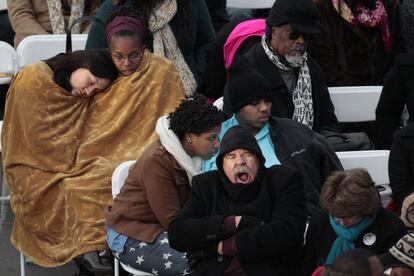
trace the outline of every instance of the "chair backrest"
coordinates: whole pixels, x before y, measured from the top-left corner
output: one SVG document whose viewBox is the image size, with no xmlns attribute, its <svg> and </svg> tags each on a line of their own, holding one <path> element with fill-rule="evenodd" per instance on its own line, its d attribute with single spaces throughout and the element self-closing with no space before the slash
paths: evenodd
<svg viewBox="0 0 414 276">
<path fill-rule="evenodd" d="M 17 65 L 17 55 L 15 50 L 12 46 L 5 42 L 1 41 L 0 42 L 0 73 L 4 73 L 8 76 L 0 77 L 0 84 L 6 84 L 11 82 L 12 78 L 12 77 L 8 75 L 12 75 L 16 73 L 18 68 Z"/>
<path fill-rule="evenodd" d="M 17 52 L 19 61 L 20 68 L 32 63 L 52 57 L 60 53 L 64 53 L 66 49 L 66 34 L 56 35 L 52 34 L 50 35 L 32 35 L 25 38 L 20 42 L 17 48 Z M 87 34 L 72 34 L 72 47 L 73 51 L 78 50 L 84 50 L 85 48 L 87 38 Z"/>
<path fill-rule="evenodd" d="M 117 166 L 112 175 L 112 180 L 111 178 L 112 186 L 112 195 L 114 199 L 117 196 L 121 190 L 122 186 L 123 186 L 126 179 L 128 177 L 129 171 L 130 166 L 134 164 L 136 160 L 130 160 L 124 162 Z"/>
<path fill-rule="evenodd" d="M 215 107 L 221 111 L 223 110 L 224 101 L 223 103 L 223 97 L 219 97 L 221 98 L 216 99 L 213 104 Z"/>
<path fill-rule="evenodd" d="M 227 7 L 232 8 L 254 9 L 264 9 L 271 8 L 276 0 L 227 0 Z"/>
<path fill-rule="evenodd" d="M 369 150 L 367 151 L 356 151 L 336 152 L 336 153 L 342 164 L 345 169 L 357 168 L 358 167 L 367 169 L 373 179 L 377 185 L 385 184 L 389 184 L 388 168 L 389 150 Z"/>
<path fill-rule="evenodd" d="M 0 0 L 0 11 L 5 10 L 7 10 L 7 0 Z"/>
<path fill-rule="evenodd" d="M 329 87 L 330 97 L 335 108 L 335 114 L 339 122 L 362 122 L 375 121 L 375 110 L 381 94 L 382 86 L 350 86 L 348 87 Z"/>
<path fill-rule="evenodd" d="M 389 185 L 390 181 L 389 180 L 388 168 L 389 150 L 371 150 L 369 151 L 358 151 L 336 152 L 337 155 L 343 165 L 344 169 L 361 168 L 365 168 L 369 172 L 379 191 L 381 196 L 382 205 L 385 206 L 390 202 L 392 193 L 391 189 Z"/>
</svg>

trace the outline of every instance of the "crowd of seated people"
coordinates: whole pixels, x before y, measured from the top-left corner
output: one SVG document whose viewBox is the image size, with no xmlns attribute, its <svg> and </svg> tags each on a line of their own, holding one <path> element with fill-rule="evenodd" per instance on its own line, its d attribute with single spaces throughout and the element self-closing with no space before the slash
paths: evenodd
<svg viewBox="0 0 414 276">
<path fill-rule="evenodd" d="M 103 257 L 109 255 L 136 269 L 157 275 L 354 275 L 348 268 L 360 268 L 357 275 L 379 275 L 387 269 L 396 275 L 413 272 L 413 256 L 401 256 L 413 242 L 407 231 L 414 227 L 414 199 L 412 122 L 400 130 L 404 105 L 412 114 L 411 91 L 414 87 L 413 52 L 406 52 L 400 29 L 400 0 L 278 0 L 263 18 L 229 18 L 225 1 L 201 0 L 118 0 L 94 1 L 74 0 L 48 1 L 8 0 L 8 14 L 15 34 L 14 47 L 26 36 L 34 34 L 62 34 L 79 16 L 94 15 L 100 20 L 75 26 L 72 33 L 89 33 L 85 50 L 60 54 L 20 69 L 8 89 L 2 135 L 3 165 L 11 195 L 11 205 L 15 218 L 11 241 L 16 248 L 42 267 L 54 267 L 75 260 L 79 268 L 76 275 L 103 275 L 112 273 L 112 263 Z M 377 118 L 378 147 L 390 149 L 389 176 L 398 215 L 392 214 L 382 207 L 379 193 L 369 173 L 363 169 L 344 170 L 333 148 L 323 137 L 324 132 L 341 132 L 327 86 L 357 86 L 384 85 L 376 112 Z M 136 160 L 118 196 L 112 199 L 110 183 L 113 170 L 125 160 Z M 223 111 L 210 104 L 221 96 L 223 100 Z"/>
</svg>

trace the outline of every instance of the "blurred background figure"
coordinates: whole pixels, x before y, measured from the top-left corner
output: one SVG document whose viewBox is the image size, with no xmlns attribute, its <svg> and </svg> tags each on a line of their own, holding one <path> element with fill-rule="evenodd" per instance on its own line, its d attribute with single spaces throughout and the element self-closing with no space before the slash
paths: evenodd
<svg viewBox="0 0 414 276">
<path fill-rule="evenodd" d="M 101 2 L 100 0 L 64 0 L 60 1 L 44 0 L 7 0 L 10 19 L 11 23 L 16 34 L 14 40 L 14 46 L 17 47 L 21 40 L 30 35 L 49 34 L 65 34 L 67 30 L 74 20 L 83 16 L 91 15 L 95 15 Z M 76 24 L 72 29 L 72 33 L 87 33 L 89 30 L 89 23 Z"/>
</svg>

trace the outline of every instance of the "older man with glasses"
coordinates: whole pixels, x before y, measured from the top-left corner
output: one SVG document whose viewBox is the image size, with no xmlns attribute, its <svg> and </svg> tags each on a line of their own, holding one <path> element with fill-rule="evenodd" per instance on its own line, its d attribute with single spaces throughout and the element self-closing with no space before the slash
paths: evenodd
<svg viewBox="0 0 414 276">
<path fill-rule="evenodd" d="M 272 91 L 272 116 L 291 118 L 318 132 L 323 130 L 338 131 L 338 123 L 334 114 L 334 110 L 321 69 L 317 64 L 307 53 L 308 42 L 312 39 L 313 35 L 319 32 L 316 26 L 318 19 L 318 13 L 311 0 L 277 0 L 273 6 L 266 21 L 266 33 L 261 42 L 256 45 L 245 55 L 248 60 L 267 80 Z"/>
</svg>

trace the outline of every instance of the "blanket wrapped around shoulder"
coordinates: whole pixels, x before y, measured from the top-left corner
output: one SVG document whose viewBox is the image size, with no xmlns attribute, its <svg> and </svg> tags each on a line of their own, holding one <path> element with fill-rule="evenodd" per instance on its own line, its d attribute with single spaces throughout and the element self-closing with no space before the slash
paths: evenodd
<svg viewBox="0 0 414 276">
<path fill-rule="evenodd" d="M 133 75 L 126 77 L 120 77 L 106 90 L 90 98 L 80 98 L 74 97 L 53 82 L 53 73 L 45 63 L 41 62 L 29 66 L 19 72 L 8 91 L 6 108 L 3 125 L 2 138 L 4 168 L 11 195 L 11 206 L 15 216 L 11 241 L 16 248 L 41 266 L 49 267 L 65 264 L 76 256 L 86 252 L 105 248 L 105 232 L 104 209 L 112 203 L 111 188 L 111 176 L 116 166 L 126 160 L 135 159 L 146 146 L 156 139 L 155 128 L 157 119 L 162 115 L 173 111 L 183 98 L 185 93 L 178 73 L 173 65 L 169 61 L 146 52 L 141 65 Z"/>
</svg>

